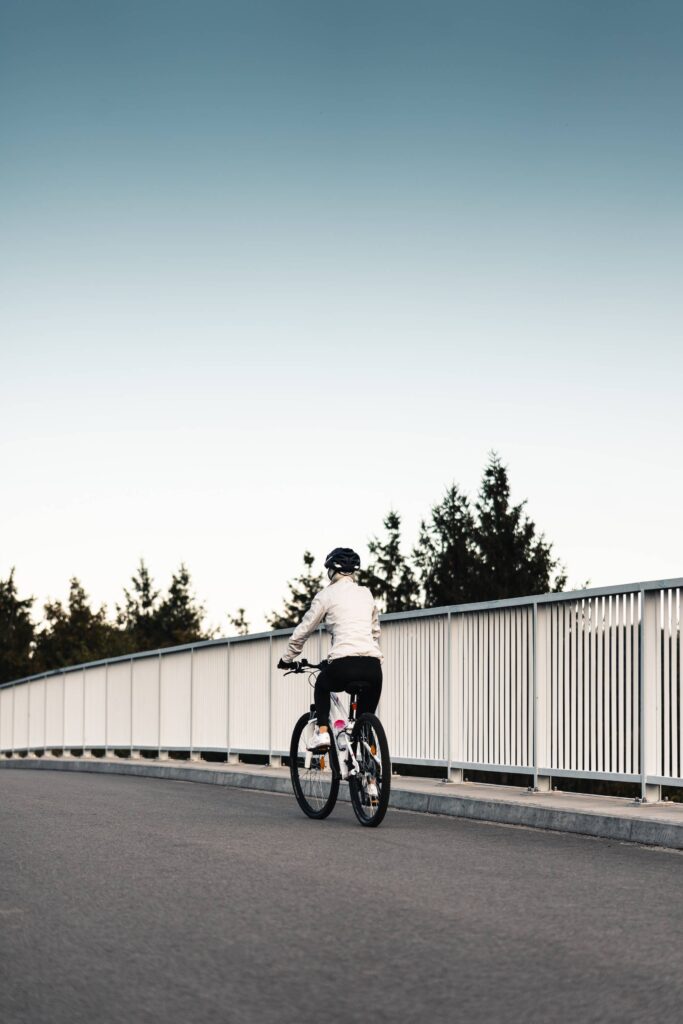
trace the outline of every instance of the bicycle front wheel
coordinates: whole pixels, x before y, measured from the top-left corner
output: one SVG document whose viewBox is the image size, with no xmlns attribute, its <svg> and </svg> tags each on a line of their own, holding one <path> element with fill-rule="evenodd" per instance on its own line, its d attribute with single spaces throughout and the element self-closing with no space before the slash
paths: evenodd
<svg viewBox="0 0 683 1024">
<path fill-rule="evenodd" d="M 359 767 L 359 775 L 348 778 L 352 805 L 357 818 L 362 825 L 370 827 L 377 827 L 385 816 L 389 800 L 392 769 L 388 743 L 384 729 L 380 721 L 374 714 L 364 713 L 355 722 L 351 739 L 352 748 Z"/>
<path fill-rule="evenodd" d="M 292 736 L 290 750 L 290 772 L 292 784 L 297 801 L 303 812 L 311 818 L 322 819 L 328 816 L 334 808 L 338 796 L 340 779 L 337 753 L 333 740 L 328 753 L 321 754 L 308 751 L 307 745 L 313 735 L 315 728 L 315 722 L 307 712 L 297 721 Z"/>
</svg>

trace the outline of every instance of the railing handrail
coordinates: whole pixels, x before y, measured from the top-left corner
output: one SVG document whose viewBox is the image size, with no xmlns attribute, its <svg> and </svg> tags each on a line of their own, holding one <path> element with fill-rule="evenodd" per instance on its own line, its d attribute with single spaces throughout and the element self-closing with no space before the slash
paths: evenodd
<svg viewBox="0 0 683 1024">
<path fill-rule="evenodd" d="M 380 622 L 391 622 L 422 618 L 464 614 L 475 612 L 579 600 L 589 598 L 672 589 L 683 588 L 683 577 L 649 581 L 561 592 L 557 592 L 480 602 L 475 602 L 381 614 Z M 87 669 L 135 660 L 174 654 L 216 646 L 220 646 L 288 635 L 292 632 L 292 627 L 250 634 L 196 641 L 186 644 L 131 653 L 63 667 L 0 683 L 0 690 L 32 681 Z"/>
</svg>

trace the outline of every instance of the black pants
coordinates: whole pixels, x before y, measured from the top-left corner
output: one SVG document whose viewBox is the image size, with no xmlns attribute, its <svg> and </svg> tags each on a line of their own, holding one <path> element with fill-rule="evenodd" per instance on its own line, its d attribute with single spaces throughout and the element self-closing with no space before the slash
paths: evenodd
<svg viewBox="0 0 683 1024">
<path fill-rule="evenodd" d="M 374 713 L 378 705 L 382 688 L 382 671 L 380 659 L 374 657 L 358 656 L 351 656 L 333 660 L 320 671 L 315 685 L 314 696 L 317 722 L 319 726 L 328 724 L 330 709 L 330 692 L 358 693 L 357 715 L 367 712 Z"/>
</svg>

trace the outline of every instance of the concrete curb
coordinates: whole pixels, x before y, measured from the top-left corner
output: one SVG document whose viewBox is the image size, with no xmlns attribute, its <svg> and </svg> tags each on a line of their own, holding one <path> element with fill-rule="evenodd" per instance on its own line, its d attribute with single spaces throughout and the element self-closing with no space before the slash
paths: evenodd
<svg viewBox="0 0 683 1024">
<path fill-rule="evenodd" d="M 289 777 L 277 777 L 239 771 L 221 772 L 210 768 L 186 767 L 181 764 L 138 761 L 105 761 L 101 759 L 68 760 L 59 758 L 45 760 L 41 758 L 31 759 L 6 759 L 0 762 L 0 768 L 73 771 L 129 775 L 159 778 L 174 781 L 193 782 L 231 786 L 239 788 L 254 789 L 280 793 L 292 793 Z"/>
<path fill-rule="evenodd" d="M 391 797 L 390 805 L 399 809 L 459 817 L 499 824 L 522 826 L 538 829 L 573 833 L 593 837 L 683 850 L 683 825 L 664 823 L 650 819 L 631 819 L 607 814 L 582 812 L 535 806 L 523 806 L 516 803 L 450 795 L 441 796 L 397 790 Z"/>
<path fill-rule="evenodd" d="M 513 825 L 683 850 L 683 822 L 666 822 L 642 816 L 637 818 L 605 813 L 553 808 L 507 800 L 497 800 L 461 795 L 456 792 L 440 794 L 403 789 L 394 781 L 390 802 L 392 808 L 416 812 L 451 816 L 498 824 Z M 247 771 L 192 767 L 179 764 L 138 761 L 87 759 L 13 759 L 0 759 L 0 768 L 9 769 L 92 772 L 160 778 L 174 781 L 193 782 L 288 794 L 292 793 L 291 784 L 288 776 Z M 348 788 L 343 784 L 339 799 L 348 800 Z"/>
</svg>

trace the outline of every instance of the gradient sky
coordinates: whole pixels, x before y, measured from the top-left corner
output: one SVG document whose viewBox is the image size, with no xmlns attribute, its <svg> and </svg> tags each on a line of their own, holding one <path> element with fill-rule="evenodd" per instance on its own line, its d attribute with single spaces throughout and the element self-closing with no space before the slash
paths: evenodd
<svg viewBox="0 0 683 1024">
<path fill-rule="evenodd" d="M 0 410 L 0 576 L 16 564 L 18 587 L 39 600 L 64 596 L 72 573 L 110 609 L 142 555 L 161 585 L 184 559 L 214 625 L 229 633 L 225 612 L 243 604 L 254 627 L 278 604 L 306 546 L 320 556 L 337 543 L 363 548 L 392 504 L 403 514 L 407 548 L 416 538 L 419 522 L 453 479 L 475 494 L 488 450 L 496 448 L 509 467 L 513 489 L 568 567 L 570 583 L 605 584 L 683 575 L 681 380 L 683 4 L 656 0 L 346 1 L 0 0 L 1 405 Z"/>
</svg>

